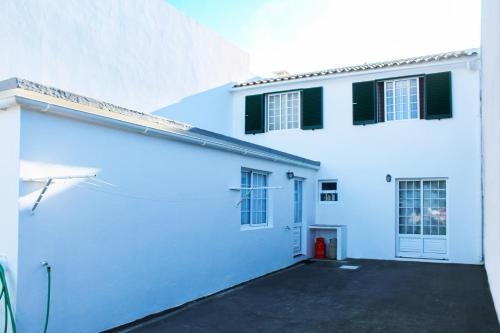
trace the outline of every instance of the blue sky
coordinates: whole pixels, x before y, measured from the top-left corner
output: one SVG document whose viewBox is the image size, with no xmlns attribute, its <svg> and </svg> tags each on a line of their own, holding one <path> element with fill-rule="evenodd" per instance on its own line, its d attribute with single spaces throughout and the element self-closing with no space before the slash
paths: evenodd
<svg viewBox="0 0 500 333">
<path fill-rule="evenodd" d="M 478 47 L 480 42 L 480 0 L 283 0 L 166 0 L 172 5 L 249 53 L 253 72 L 262 76 L 271 75 L 273 71 L 284 70 L 294 73 L 369 62 L 386 60 L 467 48 Z"/>
<path fill-rule="evenodd" d="M 205 26 L 210 28 L 218 33 L 231 42 L 237 45 L 241 48 L 248 49 L 249 38 L 247 29 L 250 23 L 252 14 L 256 12 L 260 8 L 270 0 L 250 0 L 246 1 L 230 0 L 167 0 L 167 2 L 186 14 L 192 17 Z"/>
</svg>

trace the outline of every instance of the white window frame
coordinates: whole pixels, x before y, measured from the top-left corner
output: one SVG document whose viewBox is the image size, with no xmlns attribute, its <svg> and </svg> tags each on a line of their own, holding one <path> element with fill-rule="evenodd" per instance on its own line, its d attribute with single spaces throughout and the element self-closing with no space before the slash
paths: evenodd
<svg viewBox="0 0 500 333">
<path fill-rule="evenodd" d="M 396 187 L 396 230 L 396 234 L 402 236 L 419 236 L 429 238 L 448 238 L 450 233 L 450 218 L 449 185 L 449 179 L 446 177 L 425 177 L 421 178 L 400 178 L 396 179 L 397 186 Z M 441 199 L 445 199 L 445 226 L 446 234 L 425 234 L 424 231 L 424 182 L 427 181 L 445 181 L 445 198 L 436 198 L 437 200 Z M 421 212 L 420 219 L 420 233 L 416 234 L 412 234 L 402 233 L 399 232 L 399 222 L 400 215 L 399 211 L 400 207 L 399 197 L 400 193 L 400 182 L 402 181 L 406 182 L 411 181 L 415 181 L 420 182 L 420 198 L 418 198 L 420 202 L 420 207 Z"/>
<path fill-rule="evenodd" d="M 420 94 L 419 77 L 407 77 L 405 78 L 394 79 L 386 80 L 382 81 L 384 85 L 384 118 L 387 122 L 391 121 L 412 120 L 420 120 Z M 406 81 L 408 82 L 406 90 L 407 90 L 407 94 L 408 114 L 408 118 L 400 119 L 396 119 L 396 97 L 395 93 L 396 89 L 396 82 L 400 82 L 402 81 Z M 412 118 L 411 105 L 411 88 L 410 80 L 416 80 L 416 95 L 417 99 L 416 103 L 417 109 L 417 113 L 415 118 Z M 392 84 L 392 88 L 393 96 L 392 95 L 393 102 L 392 106 L 393 108 L 393 119 L 389 119 L 388 115 L 389 113 L 387 99 L 387 88 L 388 84 Z"/>
<path fill-rule="evenodd" d="M 337 203 L 338 203 L 338 195 L 339 183 L 337 179 L 323 179 L 318 181 L 318 201 L 320 204 L 327 205 L 331 205 Z M 336 194 L 337 198 L 337 200 L 329 201 L 322 201 L 321 198 L 321 194 L 324 194 Z M 332 183 L 332 182 L 336 183 L 336 190 L 322 190 L 322 184 L 325 183 Z"/>
<path fill-rule="evenodd" d="M 304 183 L 305 179 L 303 178 L 295 177 L 294 182 L 294 223 L 301 224 L 303 223 L 303 218 L 304 214 L 303 209 L 304 208 L 303 195 Z M 298 191 L 295 187 L 296 183 L 300 184 L 300 191 Z"/>
<path fill-rule="evenodd" d="M 266 97 L 265 109 L 266 129 L 267 132 L 298 129 L 300 128 L 301 102 L 302 95 L 301 90 L 295 90 L 291 91 L 267 94 Z M 285 97 L 286 99 L 286 103 L 288 106 L 288 95 L 296 93 L 298 97 L 297 100 L 298 105 L 297 110 L 297 117 L 296 122 L 292 120 L 292 123 L 296 123 L 296 127 L 289 127 L 289 109 L 287 105 L 283 113 L 282 106 L 282 98 Z M 269 110 L 270 98 L 279 96 L 279 122 L 274 122 L 274 129 L 270 129 Z M 283 116 L 284 118 L 285 128 L 282 128 Z M 279 128 L 276 126 L 279 125 Z M 276 115 L 273 116 L 276 117 Z"/>
<path fill-rule="evenodd" d="M 449 260 L 450 250 L 450 237 L 453 233 L 452 209 L 453 205 L 452 200 L 451 202 L 452 185 L 449 177 L 425 177 L 415 178 L 396 178 L 395 207 L 395 226 L 396 242 L 395 251 L 397 258 L 409 258 L 429 260 Z M 399 181 L 422 181 L 421 192 L 423 189 L 423 181 L 439 181 L 443 180 L 446 182 L 446 235 L 423 235 L 423 202 L 421 202 L 422 215 L 421 226 L 421 234 L 399 234 Z M 437 254 L 427 253 L 423 257 L 401 255 L 398 248 L 399 244 L 398 244 L 400 237 L 411 237 L 413 236 L 430 239 L 446 239 L 446 252 Z M 423 192 L 422 192 L 421 195 L 423 201 Z"/>
<path fill-rule="evenodd" d="M 305 178 L 295 177 L 294 182 L 294 221 L 292 229 L 293 234 L 292 237 L 296 237 L 299 243 L 297 248 L 295 245 L 295 238 L 293 240 L 294 247 L 293 250 L 294 257 L 296 257 L 304 254 L 303 248 L 305 243 L 304 238 L 304 234 L 303 229 L 305 224 L 304 221 L 304 188 Z M 299 184 L 301 186 L 295 186 Z"/>
<path fill-rule="evenodd" d="M 245 187 L 241 183 L 241 195 L 240 222 L 241 230 L 251 230 L 264 228 L 268 228 L 272 227 L 272 220 L 269 215 L 272 213 L 271 206 L 271 201 L 270 190 L 274 188 L 269 186 L 270 176 L 271 173 L 269 172 L 246 168 L 242 168 L 240 173 L 246 172 L 250 173 L 250 188 Z M 265 223 L 255 223 L 252 221 L 253 211 L 252 203 L 255 190 L 262 189 L 262 187 L 254 187 L 254 175 L 261 175 L 266 177 L 266 185 L 264 188 L 266 192 L 265 201 Z M 250 206 L 248 212 L 250 220 L 250 224 L 243 224 L 242 217 L 241 217 L 243 206 L 243 198 L 245 195 L 249 195 L 249 204 Z"/>
</svg>

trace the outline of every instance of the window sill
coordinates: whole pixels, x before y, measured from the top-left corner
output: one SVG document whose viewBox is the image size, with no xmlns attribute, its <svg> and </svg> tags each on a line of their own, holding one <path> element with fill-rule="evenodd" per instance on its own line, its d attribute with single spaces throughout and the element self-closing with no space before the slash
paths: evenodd
<svg viewBox="0 0 500 333">
<path fill-rule="evenodd" d="M 249 231 L 254 230 L 269 229 L 273 228 L 273 226 L 269 224 L 265 224 L 267 225 L 252 226 L 246 225 L 242 225 L 240 229 L 240 231 Z"/>
<path fill-rule="evenodd" d="M 266 129 L 265 133 L 270 133 L 281 132 L 294 131 L 298 131 L 302 129 L 299 127 L 296 128 L 279 129 L 274 130 L 270 130 Z"/>
<path fill-rule="evenodd" d="M 416 118 L 398 119 L 387 120 L 387 118 L 386 117 L 384 121 L 384 122 L 388 123 L 399 122 L 409 122 L 421 120 L 425 120 L 424 119 Z"/>
</svg>

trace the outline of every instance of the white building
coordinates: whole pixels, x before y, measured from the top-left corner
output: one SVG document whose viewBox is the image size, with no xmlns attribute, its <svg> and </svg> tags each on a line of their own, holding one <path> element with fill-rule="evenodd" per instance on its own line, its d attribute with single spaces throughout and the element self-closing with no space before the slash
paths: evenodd
<svg viewBox="0 0 500 333">
<path fill-rule="evenodd" d="M 47 261 L 52 267 L 52 288 L 50 332 L 92 332 L 105 330 L 210 294 L 293 264 L 305 258 L 294 256 L 291 228 L 305 228 L 314 221 L 314 190 L 319 163 L 182 124 L 140 113 L 23 80 L 12 79 L 0 83 L 1 174 L 0 210 L 2 214 L 2 231 L 0 235 L 0 254 L 7 256 L 1 261 L 7 268 L 19 332 L 37 332 L 43 328 L 47 293 L 47 273 L 41 262 Z M 294 172 L 295 179 L 287 178 L 287 172 Z"/>
<path fill-rule="evenodd" d="M 482 56 L 477 49 L 244 82 L 248 77 L 248 56 L 158 0 L 147 2 L 88 2 L 85 17 L 94 17 L 95 30 L 87 31 L 75 1 L 60 1 L 57 5 L 25 0 L 22 7 L 11 1 L 0 4 L 4 45 L 12 45 L 16 55 L 0 53 L 0 78 L 24 76 L 40 83 L 15 78 L 0 82 L 0 183 L 0 208 L 1 214 L 0 263 L 5 266 L 19 332 L 37 332 L 43 328 L 47 293 L 47 274 L 43 261 L 52 266 L 52 284 L 50 330 L 56 332 L 85 332 L 109 329 L 182 304 L 291 265 L 312 256 L 313 240 L 316 235 L 335 236 L 328 226 L 342 225 L 347 257 L 396 260 L 421 260 L 442 263 L 486 264 L 493 296 L 499 306 L 498 225 L 498 97 L 494 92 L 498 79 L 498 5 L 485 1 Z M 198 127 L 131 110 L 136 108 L 190 123 Z M 34 32 L 40 33 L 17 43 L 14 35 Z M 183 32 L 181 40 L 168 39 L 169 31 Z M 42 10 L 46 14 L 38 20 L 31 19 Z M 68 40 L 75 35 L 83 38 L 72 43 Z M 135 22 L 130 26 L 116 25 L 120 22 Z"/>
<path fill-rule="evenodd" d="M 286 77 L 259 80 L 237 84 L 232 88 L 230 114 L 232 125 L 224 133 L 238 138 L 321 161 L 314 199 L 316 224 L 338 224 L 347 226 L 347 255 L 352 258 L 395 259 L 403 258 L 434 259 L 457 263 L 482 263 L 481 152 L 479 57 L 477 49 L 328 70 Z M 183 119 L 183 109 L 166 109 L 164 113 L 176 119 Z M 203 127 L 213 121 L 200 112 L 199 120 L 194 123 Z M 204 94 L 197 97 L 203 105 Z"/>
</svg>

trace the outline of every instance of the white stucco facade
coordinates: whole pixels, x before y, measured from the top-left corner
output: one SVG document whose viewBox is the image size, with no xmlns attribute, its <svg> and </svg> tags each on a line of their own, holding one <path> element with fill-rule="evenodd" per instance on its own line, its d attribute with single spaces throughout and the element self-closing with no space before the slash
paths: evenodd
<svg viewBox="0 0 500 333">
<path fill-rule="evenodd" d="M 18 206 L 19 190 L 19 179 L 20 165 L 19 161 L 20 151 L 20 110 L 19 106 L 12 106 L 0 111 L 0 150 L 1 154 L 0 163 L 0 180 L 3 184 L 0 188 L 0 208 L 2 220 L 0 224 L 0 263 L 4 268 L 7 274 L 6 278 L 9 290 L 14 292 L 13 299 L 14 307 L 16 301 L 15 294 L 17 283 L 19 236 L 18 224 L 19 222 L 19 210 Z M 3 328 L 3 314 L 0 322 Z"/>
<path fill-rule="evenodd" d="M 6 254 L 10 267 L 18 266 L 17 291 L 11 292 L 16 300 L 16 319 L 19 332 L 35 332 L 43 328 L 47 290 L 47 275 L 41 262 L 46 261 L 52 266 L 52 302 L 49 329 L 54 332 L 94 332 L 112 328 L 213 293 L 293 264 L 305 257 L 294 257 L 290 227 L 294 222 L 294 181 L 286 178 L 287 170 L 304 179 L 303 228 L 314 221 L 315 207 L 310 199 L 314 192 L 317 166 L 303 166 L 282 162 L 275 158 L 260 158 L 212 148 L 209 143 L 192 144 L 164 138 L 160 135 L 122 126 L 120 121 L 104 122 L 78 111 L 54 111 L 53 107 L 34 110 L 31 105 L 29 109 L 12 107 L 0 112 L 2 119 L 11 118 L 10 141 L 12 156 L 4 159 L 12 162 L 11 173 L 6 183 L 16 180 L 14 186 L 6 187 L 1 197 L 12 213 L 8 216 L 3 214 L 0 253 Z M 240 187 L 242 167 L 269 172 L 269 202 L 268 227 L 243 230 L 240 217 L 241 192 L 230 188 Z M 91 179 L 58 180 L 50 186 L 33 215 L 31 210 L 45 183 L 26 179 L 97 174 Z M 9 250 L 12 242 L 19 248 L 19 255 Z M 304 244 L 304 255 L 311 255 L 309 247 Z"/>
<path fill-rule="evenodd" d="M 184 97 L 249 77 L 249 58 L 247 54 L 221 37 L 175 9 L 164 0 L 100 1 L 59 0 L 51 1 L 23 0 L 5 0 L 0 3 L 0 42 L 8 52 L 0 52 L 0 80 L 16 77 L 20 77 L 133 109 L 149 112 L 177 102 Z"/>
<path fill-rule="evenodd" d="M 0 236 L 0 263 L 6 267 L 19 332 L 39 332 L 44 325 L 47 274 L 41 262 L 47 261 L 52 267 L 52 304 L 49 332 L 91 332 L 109 329 L 214 293 L 312 257 L 314 236 L 307 227 L 312 224 L 346 225 L 347 257 L 394 260 L 428 260 L 398 257 L 398 180 L 435 179 L 446 180 L 446 257 L 432 262 L 485 264 L 494 301 L 500 309 L 500 241 L 499 180 L 500 100 L 497 92 L 500 69 L 500 5 L 494 0 L 483 0 L 483 42 L 481 59 L 475 56 L 235 88 L 232 82 L 248 79 L 248 55 L 161 0 L 143 1 L 62 1 L 10 0 L 0 3 L 0 39 L 10 52 L 0 52 L 0 80 L 17 76 L 130 108 L 165 116 L 249 142 L 321 162 L 321 166 L 278 158 L 263 147 L 261 155 L 251 153 L 259 148 L 217 148 L 206 141 L 191 139 L 189 131 L 165 136 L 146 124 L 125 126 L 122 113 L 111 121 L 102 121 L 112 112 L 31 91 L 15 99 L 22 88 L 0 92 L 0 162 L 1 176 L 0 201 L 2 224 Z M 449 119 L 388 121 L 367 125 L 353 125 L 352 85 L 356 82 L 423 75 L 451 71 L 453 116 Z M 292 129 L 245 135 L 245 96 L 303 89 L 322 86 L 322 128 L 314 130 Z M 263 171 L 269 176 L 268 226 L 248 229 L 241 226 L 241 168 Z M 288 171 L 304 181 L 302 235 L 302 255 L 294 256 L 294 179 L 286 179 Z M 25 179 L 92 174 L 96 177 L 60 180 L 51 185 L 34 214 L 30 212 L 45 183 Z M 319 201 L 319 181 L 336 180 L 339 200 L 328 204 Z"/>
<path fill-rule="evenodd" d="M 398 179 L 414 179 L 439 178 L 446 179 L 448 191 L 447 221 L 448 225 L 448 262 L 482 264 L 481 183 L 480 89 L 478 57 L 472 59 L 443 61 L 438 63 L 396 67 L 387 69 L 334 75 L 326 78 L 315 78 L 233 89 L 232 136 L 321 161 L 322 165 L 317 180 L 333 179 L 338 181 L 339 201 L 332 204 L 320 203 L 316 192 L 316 224 L 347 224 L 348 258 L 396 259 L 396 213 L 397 201 L 396 184 Z M 452 71 L 453 118 L 437 120 L 407 120 L 386 122 L 363 126 L 353 126 L 352 95 L 352 82 L 435 73 Z M 323 86 L 323 128 L 315 130 L 294 129 L 273 131 L 254 135 L 245 135 L 245 96 Z M 391 183 L 385 182 L 388 174 L 392 176 Z"/>
<path fill-rule="evenodd" d="M 500 2 L 493 0 L 483 0 L 482 17 L 482 98 L 483 129 L 484 165 L 484 232 L 485 264 L 488 275 L 489 282 L 496 308 L 500 319 L 500 208 L 498 204 L 500 200 L 500 153 L 499 149 L 500 137 L 500 97 L 498 93 L 498 87 L 500 83 L 500 42 L 499 38 L 500 32 Z"/>
<path fill-rule="evenodd" d="M 224 85 L 190 96 L 184 98 L 177 103 L 172 104 L 153 112 L 156 115 L 165 117 L 188 123 L 195 126 L 199 126 L 206 129 L 227 135 L 231 135 L 232 131 L 232 115 L 233 97 L 231 91 L 234 83 L 229 83 Z"/>
</svg>

